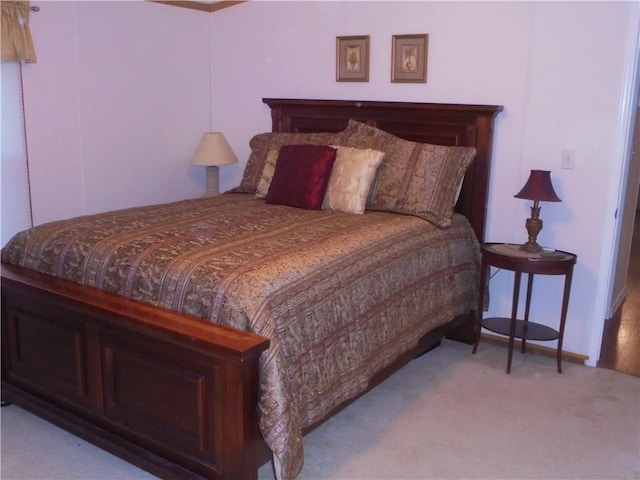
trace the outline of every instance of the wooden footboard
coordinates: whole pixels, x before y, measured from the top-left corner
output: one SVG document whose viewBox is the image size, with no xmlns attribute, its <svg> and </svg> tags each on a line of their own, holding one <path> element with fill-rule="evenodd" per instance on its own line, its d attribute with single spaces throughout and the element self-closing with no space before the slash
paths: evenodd
<svg viewBox="0 0 640 480">
<path fill-rule="evenodd" d="M 18 268 L 2 265 L 2 401 L 15 403 L 163 478 L 256 478 L 258 467 L 270 458 L 258 429 L 256 406 L 258 398 L 258 357 L 270 343 L 263 337 L 226 328 L 126 299 Z"/>
<path fill-rule="evenodd" d="M 259 393 L 258 358 L 270 343 L 263 337 L 222 327 L 35 272 L 2 264 L 2 402 L 15 404 L 162 478 L 173 479 L 256 479 L 258 468 L 272 457 L 259 431 L 256 407 Z M 368 391 L 417 356 L 436 346 L 442 337 L 458 329 L 473 328 L 473 312 L 427 333 L 417 346 L 371 379 Z M 357 399 L 353 398 L 334 410 L 334 414 Z M 469 343 L 471 338 L 458 338 Z"/>
</svg>

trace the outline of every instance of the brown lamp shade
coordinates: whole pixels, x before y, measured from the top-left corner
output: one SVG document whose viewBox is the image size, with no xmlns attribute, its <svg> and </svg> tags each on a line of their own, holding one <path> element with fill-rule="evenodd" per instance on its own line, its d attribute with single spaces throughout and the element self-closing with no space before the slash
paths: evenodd
<svg viewBox="0 0 640 480">
<path fill-rule="evenodd" d="M 527 199 L 540 201 L 559 202 L 562 201 L 555 192 L 550 177 L 550 171 L 538 170 L 531 170 L 530 176 L 522 189 L 514 197 L 523 199 Z"/>
</svg>

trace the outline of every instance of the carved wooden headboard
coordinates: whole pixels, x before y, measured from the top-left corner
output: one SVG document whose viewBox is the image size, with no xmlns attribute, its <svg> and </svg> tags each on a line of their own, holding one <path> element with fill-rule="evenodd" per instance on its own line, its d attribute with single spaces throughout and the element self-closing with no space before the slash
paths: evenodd
<svg viewBox="0 0 640 480">
<path fill-rule="evenodd" d="M 468 218 L 480 242 L 484 239 L 493 137 L 494 118 L 503 110 L 503 106 L 366 101 L 289 99 L 263 98 L 263 102 L 271 108 L 272 132 L 317 132 L 321 131 L 336 132 L 345 128 L 349 119 L 354 119 L 382 129 L 399 137 L 412 141 L 451 146 L 471 146 L 477 149 L 476 158 L 466 174 L 456 210 Z"/>
</svg>

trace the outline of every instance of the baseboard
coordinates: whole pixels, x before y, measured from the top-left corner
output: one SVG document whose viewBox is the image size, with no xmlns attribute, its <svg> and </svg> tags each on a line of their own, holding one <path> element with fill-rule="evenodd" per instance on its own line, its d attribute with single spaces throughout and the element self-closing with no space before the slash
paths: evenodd
<svg viewBox="0 0 640 480">
<path fill-rule="evenodd" d="M 626 285 L 612 301 L 612 305 L 610 307 L 609 315 L 607 318 L 607 320 L 618 317 L 619 318 L 623 305 L 628 293 Z"/>
<path fill-rule="evenodd" d="M 555 358 L 557 353 L 557 349 L 540 345 L 529 342 L 527 342 L 526 348 L 527 352 Z M 589 358 L 589 356 L 575 353 L 563 350 L 562 355 L 562 359 L 578 364 L 583 365 Z M 500 336 L 486 333 L 481 333 L 481 340 L 505 346 L 508 346 L 508 337 Z M 519 349 L 521 343 L 520 339 L 516 339 L 514 345 L 514 349 Z"/>
</svg>

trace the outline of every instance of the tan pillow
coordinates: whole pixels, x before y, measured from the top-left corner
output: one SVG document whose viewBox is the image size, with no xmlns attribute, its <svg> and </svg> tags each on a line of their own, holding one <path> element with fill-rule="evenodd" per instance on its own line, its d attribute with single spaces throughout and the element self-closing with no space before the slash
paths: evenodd
<svg viewBox="0 0 640 480">
<path fill-rule="evenodd" d="M 282 145 L 306 144 L 319 145 L 328 145 L 338 143 L 340 137 L 340 133 L 329 133 L 325 132 L 317 133 L 299 133 L 277 132 L 268 132 L 255 135 L 250 141 L 251 152 L 243 173 L 243 175 L 240 185 L 231 191 L 238 193 L 256 193 L 257 188 L 267 160 L 268 153 L 272 150 L 279 150 Z"/>
<path fill-rule="evenodd" d="M 269 189 L 275 170 L 277 160 L 279 154 L 279 150 L 273 149 L 268 152 L 267 159 L 258 183 L 255 196 L 258 198 L 265 198 Z"/>
<path fill-rule="evenodd" d="M 384 161 L 379 170 L 376 188 L 369 209 L 415 215 L 424 218 L 441 227 L 450 226 L 454 210 L 456 193 L 459 185 L 476 154 L 475 148 L 469 147 L 443 146 L 407 141 L 382 130 L 350 119 L 339 145 L 361 148 L 370 148 L 385 152 Z"/>
<path fill-rule="evenodd" d="M 373 149 L 362 149 L 350 147 L 336 146 L 337 150 L 336 158 L 329 181 L 322 208 L 342 211 L 349 213 L 360 214 L 364 213 L 369 192 L 376 176 L 377 171 L 383 159 L 384 153 Z"/>
</svg>

